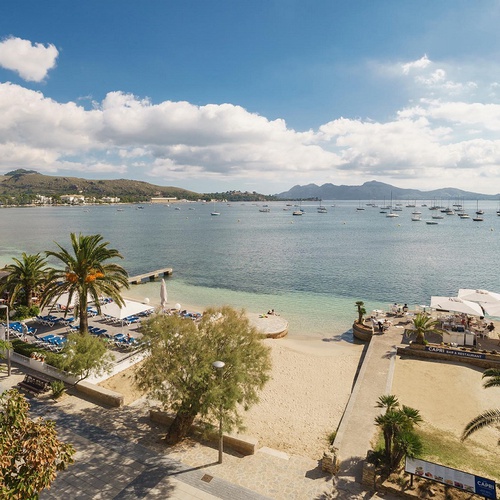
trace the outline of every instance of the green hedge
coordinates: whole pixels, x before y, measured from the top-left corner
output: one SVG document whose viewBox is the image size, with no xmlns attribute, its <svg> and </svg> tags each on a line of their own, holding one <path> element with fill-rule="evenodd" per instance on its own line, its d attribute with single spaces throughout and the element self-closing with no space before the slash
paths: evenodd
<svg viewBox="0 0 500 500">
<path fill-rule="evenodd" d="M 25 342 L 19 339 L 12 339 L 11 342 L 13 346 L 13 350 L 17 353 L 30 358 L 33 352 L 42 353 L 45 355 L 45 359 L 47 363 L 53 366 L 58 366 L 58 362 L 61 355 L 58 353 L 47 351 L 41 347 L 34 344 Z"/>
</svg>

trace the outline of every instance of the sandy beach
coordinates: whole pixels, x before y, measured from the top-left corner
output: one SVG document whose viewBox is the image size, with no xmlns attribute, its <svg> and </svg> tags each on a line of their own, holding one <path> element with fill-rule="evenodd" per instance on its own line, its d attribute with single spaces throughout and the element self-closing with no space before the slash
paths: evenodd
<svg viewBox="0 0 500 500">
<path fill-rule="evenodd" d="M 246 434 L 258 438 L 262 445 L 290 453 L 319 459 L 327 446 L 327 436 L 337 428 L 348 400 L 363 346 L 339 342 L 326 342 L 319 340 L 305 340 L 281 339 L 264 341 L 272 347 L 273 370 L 271 379 L 262 392 L 260 402 L 245 414 Z"/>
<path fill-rule="evenodd" d="M 267 339 L 262 341 L 271 347 L 272 359 L 272 369 L 271 378 L 261 393 L 260 401 L 244 414 L 245 429 L 242 434 L 259 439 L 259 446 L 272 448 L 289 454 L 319 459 L 327 448 L 327 436 L 337 429 L 350 395 L 364 345 L 350 343 L 335 337 L 319 339 L 287 337 L 280 339 Z M 399 397 L 402 404 L 418 408 L 425 419 L 426 424 L 459 437 L 466 423 L 486 409 L 498 406 L 498 389 L 483 390 L 481 377 L 483 370 L 458 363 L 433 362 L 422 360 L 397 358 L 391 392 Z M 132 386 L 132 369 L 101 383 L 106 387 L 124 393 L 126 403 L 131 402 L 141 396 Z M 477 434 L 471 442 L 476 441 L 483 443 L 495 442 L 495 429 L 487 429 Z M 368 404 L 373 404 L 380 395 L 376 394 Z M 399 331 L 394 343 L 399 343 L 401 339 Z"/>
</svg>

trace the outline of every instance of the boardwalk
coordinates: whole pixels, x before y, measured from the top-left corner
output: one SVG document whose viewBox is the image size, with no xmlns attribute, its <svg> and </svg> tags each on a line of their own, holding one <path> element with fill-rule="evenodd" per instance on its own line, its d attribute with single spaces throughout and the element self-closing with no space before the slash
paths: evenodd
<svg viewBox="0 0 500 500">
<path fill-rule="evenodd" d="M 169 276 L 173 274 L 173 269 L 169 267 L 165 267 L 160 269 L 134 276 L 128 278 L 128 282 L 132 284 L 138 284 L 147 279 L 150 281 L 153 281 L 158 278 L 162 275 L 165 276 Z"/>
<path fill-rule="evenodd" d="M 364 360 L 353 391 L 337 433 L 334 445 L 339 451 L 340 464 L 339 483 L 356 481 L 361 483 L 362 466 L 368 450 L 372 449 L 372 441 L 376 432 L 374 420 L 381 410 L 375 407 L 378 397 L 391 392 L 397 346 L 401 341 L 402 328 L 392 326 L 385 334 L 374 334 L 366 351 Z"/>
</svg>

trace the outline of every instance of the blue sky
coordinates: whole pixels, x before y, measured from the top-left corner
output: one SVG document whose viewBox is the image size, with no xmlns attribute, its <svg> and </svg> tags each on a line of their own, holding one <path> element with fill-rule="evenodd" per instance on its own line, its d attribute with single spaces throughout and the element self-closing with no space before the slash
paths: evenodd
<svg viewBox="0 0 500 500">
<path fill-rule="evenodd" d="M 356 185 L 371 180 L 424 190 L 447 186 L 492 194 L 499 193 L 500 161 L 500 3 L 496 0 L 385 1 L 301 0 L 98 1 L 72 2 L 53 0 L 49 2 L 2 0 L 0 10 L 0 174 L 16 168 L 33 169 L 46 174 L 98 178 L 129 178 L 205 192 L 237 189 L 271 193 L 284 191 L 296 184 L 325 183 Z"/>
</svg>

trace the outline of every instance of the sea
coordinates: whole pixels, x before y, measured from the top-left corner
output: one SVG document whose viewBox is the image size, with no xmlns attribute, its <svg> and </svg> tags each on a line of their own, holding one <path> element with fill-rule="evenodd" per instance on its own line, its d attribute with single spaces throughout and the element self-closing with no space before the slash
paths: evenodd
<svg viewBox="0 0 500 500">
<path fill-rule="evenodd" d="M 201 312 L 205 307 L 228 304 L 252 313 L 264 313 L 272 308 L 289 322 L 289 335 L 293 337 L 351 339 L 350 327 L 357 316 L 355 301 L 364 301 L 367 312 L 376 309 L 388 310 L 392 303 L 408 304 L 411 309 L 429 305 L 431 296 L 456 296 L 459 288 L 484 289 L 500 292 L 498 265 L 500 253 L 500 218 L 497 214 L 498 203 L 493 201 L 468 201 L 462 202 L 471 219 L 462 219 L 455 215 L 446 215 L 433 226 L 425 223 L 440 211 L 430 211 L 431 202 L 415 201 L 416 207 L 402 206 L 398 218 L 388 218 L 381 211 L 382 202 L 362 201 L 322 201 L 327 213 L 318 213 L 318 202 L 301 202 L 302 216 L 292 215 L 299 208 L 286 202 L 254 203 L 201 203 L 97 205 L 5 208 L 0 210 L 0 266 L 12 262 L 12 257 L 20 258 L 22 253 L 36 253 L 70 246 L 70 233 L 99 234 L 123 255 L 121 263 L 132 276 L 166 267 L 173 267 L 173 275 L 166 279 L 169 305 L 179 304 Z M 134 286 L 124 294 L 129 297 L 159 303 L 160 283 L 156 281 Z M 485 211 L 483 223 L 471 220 L 478 206 Z M 412 221 L 412 211 L 422 211 L 421 221 Z"/>
</svg>

